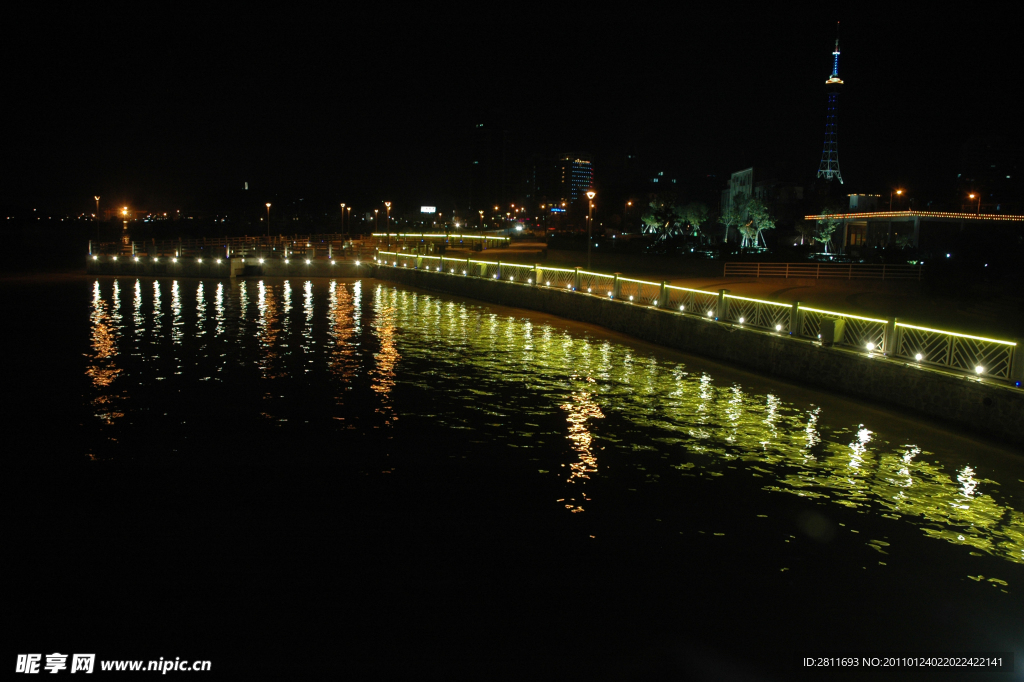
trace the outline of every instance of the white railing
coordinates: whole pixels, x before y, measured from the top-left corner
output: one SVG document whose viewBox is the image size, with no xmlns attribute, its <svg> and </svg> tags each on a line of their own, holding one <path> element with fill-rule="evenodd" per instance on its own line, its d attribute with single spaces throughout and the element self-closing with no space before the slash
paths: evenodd
<svg viewBox="0 0 1024 682">
<path fill-rule="evenodd" d="M 931 329 L 897 322 L 896 327 L 896 355 L 921 363 L 1007 379 L 1021 377 L 1012 377 L 1014 356 L 1017 351 L 1016 345 L 1011 342 Z"/>
<path fill-rule="evenodd" d="M 821 338 L 821 323 L 823 319 L 838 319 L 843 321 L 845 329 L 840 344 L 880 352 L 886 352 L 885 345 L 885 330 L 888 323 L 887 320 L 868 318 L 850 314 L 823 310 L 807 307 L 799 307 L 802 320 L 800 335 L 812 338 Z"/>
<path fill-rule="evenodd" d="M 106 242 L 89 242 L 89 255 L 108 255 L 150 257 L 212 257 L 313 258 L 326 258 L 343 260 L 368 259 L 373 256 L 374 248 L 362 242 L 358 236 L 335 234 L 285 235 L 230 237 L 208 237 L 192 239 Z"/>
<path fill-rule="evenodd" d="M 724 265 L 724 277 L 763 277 L 823 279 L 827 278 L 850 279 L 910 280 L 921 280 L 923 265 L 834 264 L 830 263 L 737 263 L 731 262 Z"/>
<path fill-rule="evenodd" d="M 725 289 L 713 292 L 582 270 L 425 256 L 380 252 L 377 258 L 378 265 L 403 268 L 418 268 L 450 275 L 469 276 L 571 291 L 736 325 L 740 328 L 817 340 L 822 338 L 822 322 L 831 321 L 832 338 L 835 345 L 867 353 L 908 360 L 920 366 L 934 367 L 1013 382 L 1019 387 L 1024 379 L 1024 359 L 1017 343 L 916 326 L 891 319 L 880 319 L 780 302 L 732 295 Z"/>
<path fill-rule="evenodd" d="M 793 305 L 775 302 L 730 295 L 724 295 L 728 301 L 727 312 L 727 320 L 746 327 L 754 327 L 779 332 L 790 332 Z"/>
</svg>

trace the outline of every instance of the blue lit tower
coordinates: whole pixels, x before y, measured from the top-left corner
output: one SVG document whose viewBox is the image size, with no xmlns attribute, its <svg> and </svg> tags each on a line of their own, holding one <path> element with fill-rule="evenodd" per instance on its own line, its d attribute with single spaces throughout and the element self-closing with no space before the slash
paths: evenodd
<svg viewBox="0 0 1024 682">
<path fill-rule="evenodd" d="M 838 98 L 843 81 L 838 77 L 838 61 L 840 53 L 838 36 L 833 54 L 833 68 L 831 76 L 826 82 L 826 88 L 828 95 L 828 105 L 825 138 L 823 152 L 817 175 L 818 178 L 824 177 L 828 182 L 835 177 L 841 185 L 843 182 L 839 167 L 838 156 L 837 128 Z"/>
</svg>

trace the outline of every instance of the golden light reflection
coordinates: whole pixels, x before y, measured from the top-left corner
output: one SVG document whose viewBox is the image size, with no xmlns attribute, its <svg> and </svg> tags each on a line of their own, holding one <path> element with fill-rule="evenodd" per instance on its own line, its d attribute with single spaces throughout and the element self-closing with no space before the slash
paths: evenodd
<svg viewBox="0 0 1024 682">
<path fill-rule="evenodd" d="M 588 420 L 605 418 L 595 399 L 593 386 L 597 382 L 591 377 L 572 376 L 571 381 L 582 384 L 580 389 L 572 392 L 570 401 L 560 406 L 567 412 L 568 432 L 567 438 L 572 442 L 572 449 L 580 459 L 569 464 L 570 470 L 567 483 L 584 483 L 598 471 L 597 458 L 593 450 L 593 439 Z M 570 504 L 565 507 L 574 513 L 585 511 L 581 503 L 588 500 L 585 491 L 581 490 L 569 500 Z"/>
<path fill-rule="evenodd" d="M 391 402 L 391 393 L 395 385 L 396 367 L 401 357 L 398 352 L 395 342 L 396 328 L 396 305 L 398 296 L 396 290 L 379 285 L 375 291 L 374 304 L 375 315 L 371 328 L 380 346 L 379 351 L 374 354 L 375 368 L 370 372 L 371 380 L 371 388 L 380 396 L 381 404 L 375 411 L 385 416 L 385 426 L 399 419 Z"/>
<path fill-rule="evenodd" d="M 121 331 L 102 296 L 99 281 L 94 281 L 92 307 L 90 314 L 90 340 L 92 349 L 86 371 L 97 394 L 90 401 L 94 416 L 108 425 L 113 424 L 114 420 L 124 416 L 116 407 L 121 398 L 109 390 L 122 371 L 114 360 L 119 354 L 117 344 Z"/>
<path fill-rule="evenodd" d="M 332 280 L 329 286 L 328 319 L 328 334 L 331 342 L 328 348 L 328 367 L 335 376 L 346 381 L 357 375 L 359 369 L 358 342 L 361 331 L 359 327 L 357 311 L 361 304 L 361 282 L 356 282 L 351 293 L 346 285 Z M 336 403 L 341 404 L 343 395 L 337 394 Z M 350 390 L 352 386 L 346 385 L 343 390 Z"/>
<path fill-rule="evenodd" d="M 262 378 L 271 379 L 286 375 L 275 367 L 278 356 L 277 343 L 279 332 L 277 324 L 278 320 L 278 302 L 273 289 L 260 280 L 258 284 L 257 308 L 258 312 L 257 327 L 257 337 L 260 354 L 257 364 Z"/>
</svg>

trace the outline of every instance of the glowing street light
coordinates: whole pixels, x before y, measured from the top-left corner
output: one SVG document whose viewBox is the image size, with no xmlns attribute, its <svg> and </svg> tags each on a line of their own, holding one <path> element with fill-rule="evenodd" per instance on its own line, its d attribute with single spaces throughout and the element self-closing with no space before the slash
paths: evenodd
<svg viewBox="0 0 1024 682">
<path fill-rule="evenodd" d="M 890 204 L 889 208 L 890 212 L 892 211 L 893 199 L 894 194 L 897 196 L 901 196 L 905 190 L 899 189 L 891 189 L 890 196 Z"/>
<path fill-rule="evenodd" d="M 267 202 L 266 204 L 267 214 L 267 234 L 268 240 L 269 238 L 270 217 L 269 219 L 271 203 Z"/>
<path fill-rule="evenodd" d="M 969 194 L 969 198 L 973 200 L 973 199 L 977 198 L 977 214 L 980 215 L 980 209 L 981 197 L 980 192 L 976 194 L 974 193 Z"/>
<path fill-rule="evenodd" d="M 591 265 L 591 252 L 592 230 L 592 218 L 593 200 L 596 195 L 596 193 L 592 190 L 586 193 L 588 200 L 588 234 L 587 257 L 587 268 L 590 269 Z"/>
<path fill-rule="evenodd" d="M 903 194 L 904 190 L 900 189 L 891 189 L 890 194 L 890 201 L 889 210 L 891 215 L 892 210 L 893 195 L 900 196 Z M 888 229 L 887 240 L 886 244 L 887 246 L 891 243 L 892 227 L 892 216 L 890 215 L 888 221 Z"/>
<path fill-rule="evenodd" d="M 341 210 L 342 234 L 344 234 L 345 226 L 345 212 L 346 204 L 344 203 L 340 203 Z"/>
</svg>

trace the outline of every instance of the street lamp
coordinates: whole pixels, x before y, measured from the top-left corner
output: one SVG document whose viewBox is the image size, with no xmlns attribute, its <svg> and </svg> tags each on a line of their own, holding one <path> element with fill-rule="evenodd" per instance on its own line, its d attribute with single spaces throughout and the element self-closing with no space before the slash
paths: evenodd
<svg viewBox="0 0 1024 682">
<path fill-rule="evenodd" d="M 591 252 L 592 230 L 592 218 L 593 200 L 597 193 L 591 190 L 586 193 L 588 200 L 588 234 L 587 257 L 587 268 L 590 269 L 591 265 Z"/>
<path fill-rule="evenodd" d="M 481 233 L 483 230 L 483 224 L 484 210 L 480 210 L 478 211 L 480 218 L 480 227 Z"/>
<path fill-rule="evenodd" d="M 388 246 L 390 249 L 390 214 L 391 202 L 384 202 L 386 209 L 386 233 L 388 242 Z M 396 250 L 397 248 L 397 237 L 396 239 Z"/>
<path fill-rule="evenodd" d="M 900 196 L 904 193 L 902 189 L 897 189 L 895 190 L 891 189 L 890 196 L 890 204 L 889 208 L 890 212 L 892 211 L 893 195 Z"/>
<path fill-rule="evenodd" d="M 341 231 L 344 236 L 345 224 L 345 210 L 346 204 L 344 203 L 340 203 L 341 211 L 341 226 L 342 230 Z"/>
<path fill-rule="evenodd" d="M 969 194 L 969 198 L 973 200 L 973 199 L 977 198 L 977 214 L 980 215 L 980 209 L 981 197 L 980 192 L 976 194 L 974 193 Z"/>
<path fill-rule="evenodd" d="M 893 195 L 900 196 L 904 193 L 902 189 L 897 189 L 893 190 L 891 187 L 890 196 L 890 204 L 889 209 L 890 215 L 888 219 L 888 227 L 887 242 L 886 247 L 890 244 L 892 240 L 892 231 L 891 226 L 892 218 L 891 213 L 892 211 Z"/>
</svg>

